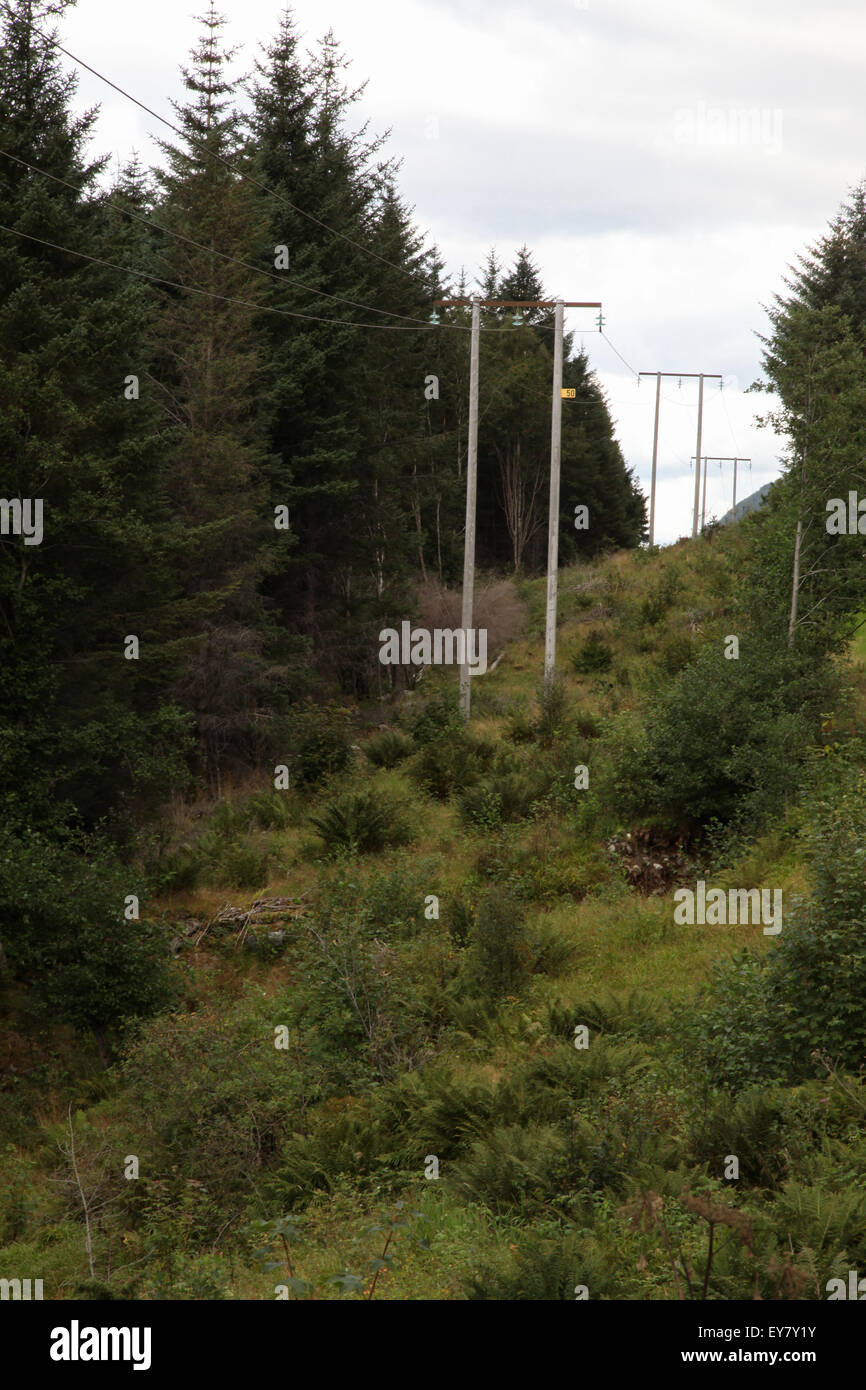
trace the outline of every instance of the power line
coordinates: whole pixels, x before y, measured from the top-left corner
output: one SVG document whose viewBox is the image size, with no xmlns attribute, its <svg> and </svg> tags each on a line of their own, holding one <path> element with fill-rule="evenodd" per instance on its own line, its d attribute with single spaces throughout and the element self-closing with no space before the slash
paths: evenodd
<svg viewBox="0 0 866 1390">
<path fill-rule="evenodd" d="M 209 298 L 252 308 L 259 312 L 275 313 L 282 316 L 344 326 L 406 332 L 432 331 L 433 326 L 422 324 L 418 327 L 390 324 L 372 324 L 326 318 L 257 304 L 253 301 L 219 294 L 170 280 L 166 278 L 142 271 L 71 249 L 7 226 L 0 224 L 0 231 L 5 231 L 69 255 L 73 255 L 93 263 L 159 283 L 175 289 Z"/>
<path fill-rule="evenodd" d="M 733 443 L 739 457 L 739 447 L 724 397 L 724 393 L 722 391 L 721 396 L 723 407 L 727 420 Z"/>
<path fill-rule="evenodd" d="M 370 306 L 314 288 L 294 279 L 276 274 L 252 263 L 229 255 L 155 222 L 152 218 L 135 212 L 108 198 L 103 198 L 99 205 L 114 208 L 122 214 L 165 234 L 233 264 L 244 267 L 279 283 L 292 285 L 330 300 L 391 317 L 405 319 L 417 324 L 423 322 L 412 316 L 399 314 Z M 81 192 L 77 185 L 53 175 L 0 148 L 1 155 L 40 175 L 76 192 Z"/>
<path fill-rule="evenodd" d="M 618 350 L 604 332 L 603 329 L 599 329 L 600 334 L 627 368 L 639 381 L 639 373 L 635 371 Z"/>
<path fill-rule="evenodd" d="M 333 236 L 337 237 L 414 281 L 414 277 L 407 270 L 341 232 L 335 230 L 314 215 L 303 210 L 253 177 L 242 172 L 220 155 L 178 128 L 171 122 L 147 106 L 111 80 L 69 51 L 54 38 L 41 33 L 34 28 L 34 32 L 45 42 L 56 48 L 72 61 L 86 70 L 169 128 L 195 148 L 217 160 L 237 178 L 254 186 L 288 207 L 296 213 L 315 223 Z"/>
</svg>

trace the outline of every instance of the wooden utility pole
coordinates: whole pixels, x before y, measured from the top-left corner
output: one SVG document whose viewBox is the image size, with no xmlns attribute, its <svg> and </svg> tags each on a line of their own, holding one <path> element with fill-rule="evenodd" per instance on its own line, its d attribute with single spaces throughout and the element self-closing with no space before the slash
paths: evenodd
<svg viewBox="0 0 866 1390">
<path fill-rule="evenodd" d="M 657 384 L 655 406 L 652 467 L 649 532 L 649 546 L 652 547 L 654 543 L 654 520 L 656 493 L 656 482 L 659 424 L 660 400 L 661 374 L 657 372 L 656 377 Z"/>
<path fill-rule="evenodd" d="M 555 638 L 558 577 L 558 544 L 563 338 L 563 311 L 565 307 L 602 309 L 601 303 L 596 301 L 539 301 L 483 300 L 476 297 L 472 299 L 436 299 L 434 307 L 455 307 L 472 306 L 472 332 L 470 352 L 470 397 L 467 472 L 466 528 L 464 543 L 464 568 L 461 619 L 465 645 L 464 652 L 468 652 L 469 632 L 473 622 L 475 543 L 477 503 L 477 454 L 480 308 L 509 308 L 520 309 L 555 308 L 555 326 L 551 445 L 551 472 L 548 557 L 547 620 L 545 648 L 545 682 L 552 678 L 555 662 Z M 463 664 L 460 676 L 460 708 L 464 718 L 468 720 L 471 707 L 471 678 L 468 665 Z"/>
<path fill-rule="evenodd" d="M 460 710 L 464 719 L 469 720 L 471 707 L 471 676 L 466 660 L 469 643 L 469 632 L 473 625 L 475 545 L 476 530 L 479 364 L 480 314 L 479 301 L 475 299 L 472 306 L 470 361 L 470 389 L 467 458 L 467 479 L 461 626 L 464 634 L 464 661 L 460 670 Z"/>
<path fill-rule="evenodd" d="M 558 562 L 561 438 L 563 327 L 563 301 L 556 302 L 555 323 L 551 428 L 551 471 L 550 476 L 547 581 L 544 681 L 546 688 L 552 682 L 555 672 L 558 581 Z"/>
<path fill-rule="evenodd" d="M 699 378 L 699 393 L 696 455 L 699 460 L 702 435 L 703 389 L 704 379 L 722 379 L 721 374 L 678 372 L 647 372 L 639 372 L 638 376 L 655 376 L 657 380 L 657 387 L 651 496 L 651 513 L 650 544 L 653 543 L 654 527 L 653 529 L 655 492 L 656 461 L 660 383 L 661 377 L 692 378 Z M 696 467 L 696 478 L 693 517 L 693 538 L 697 535 L 700 500 L 700 468 L 699 463 Z"/>
<path fill-rule="evenodd" d="M 704 479 L 702 515 L 701 522 L 703 527 L 706 498 L 706 489 L 707 467 L 708 462 L 732 462 L 734 466 L 733 473 L 733 487 L 732 520 L 736 520 L 737 467 L 739 462 L 751 463 L 751 458 L 740 456 L 704 456 Z"/>
</svg>

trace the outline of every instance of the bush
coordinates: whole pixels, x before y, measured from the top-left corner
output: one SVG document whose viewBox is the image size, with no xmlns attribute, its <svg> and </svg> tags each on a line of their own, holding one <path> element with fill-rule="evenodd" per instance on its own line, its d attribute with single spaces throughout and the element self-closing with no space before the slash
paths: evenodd
<svg viewBox="0 0 866 1390">
<path fill-rule="evenodd" d="M 494 829 L 503 824 L 528 817 L 536 805 L 550 789 L 550 776 L 545 768 L 537 766 L 530 770 L 519 769 L 504 763 L 493 773 L 465 791 L 460 798 L 460 810 L 465 820 L 481 829 Z"/>
<path fill-rule="evenodd" d="M 622 765 L 620 791 L 634 815 L 654 814 L 703 824 L 713 818 L 725 821 L 744 814 L 755 828 L 769 813 L 778 814 L 800 785 L 807 751 L 818 729 L 819 712 L 832 674 L 796 652 L 743 636 L 738 659 L 725 659 L 722 638 L 706 645 L 682 671 L 649 716 L 643 753 Z"/>
<path fill-rule="evenodd" d="M 307 700 L 292 712 L 291 720 L 287 722 L 287 734 L 292 752 L 291 768 L 293 781 L 306 786 L 316 785 L 325 778 L 343 770 L 349 763 L 354 735 L 354 720 L 350 710 L 334 704 L 317 705 Z"/>
<path fill-rule="evenodd" d="M 18 835 L 0 831 L 0 937 L 12 975 L 27 984 L 34 1012 L 71 1025 L 78 1031 L 92 1031 L 104 1056 L 106 1030 L 120 1031 L 127 1020 L 153 1013 L 170 1001 L 174 994 L 165 929 L 152 922 L 125 918 L 125 904 L 130 894 L 143 901 L 147 886 L 115 858 L 111 850 L 96 838 L 70 834 L 58 844 L 35 832 Z"/>
<path fill-rule="evenodd" d="M 488 890 L 480 899 L 470 940 L 470 951 L 467 969 L 470 980 L 484 996 L 493 999 L 518 992 L 527 979 L 531 960 L 531 950 L 525 933 L 523 908 L 511 892 L 497 886 Z"/>
<path fill-rule="evenodd" d="M 367 740 L 363 746 L 364 755 L 372 765 L 379 768 L 391 769 L 412 753 L 412 745 L 409 739 L 395 731 L 385 731 Z"/>
<path fill-rule="evenodd" d="M 568 722 L 569 701 L 566 687 L 561 675 L 556 675 L 554 679 L 542 685 L 538 697 L 539 711 L 535 726 L 535 734 L 542 746 L 548 747 L 561 735 Z"/>
<path fill-rule="evenodd" d="M 687 1064 L 703 1074 L 708 1083 L 739 1091 L 753 1084 L 782 1077 L 785 1069 L 773 1046 L 771 1021 L 768 1014 L 765 972 L 767 958 L 747 948 L 713 967 L 710 981 L 702 987 L 696 1001 L 674 1008 L 673 1027 Z"/>
<path fill-rule="evenodd" d="M 554 1178 L 565 1147 L 565 1140 L 555 1126 L 496 1126 L 473 1142 L 468 1156 L 456 1166 L 456 1182 L 473 1199 L 496 1211 L 543 1200 L 554 1185 Z"/>
<path fill-rule="evenodd" d="M 598 630 L 592 630 L 580 649 L 572 658 L 572 663 L 576 672 L 583 675 L 606 672 L 611 668 L 613 661 L 613 650 Z"/>
<path fill-rule="evenodd" d="M 654 587 L 650 589 L 640 604 L 640 616 L 643 623 L 653 626 L 660 622 L 667 613 L 679 594 L 682 586 L 677 574 L 671 569 L 667 569 Z"/>
<path fill-rule="evenodd" d="M 351 853 L 376 853 L 388 846 L 406 843 L 410 836 L 409 828 L 403 823 L 395 806 L 380 795 L 371 791 L 349 795 L 327 806 L 319 816 L 310 818 L 330 853 L 345 851 Z"/>
<path fill-rule="evenodd" d="M 141 1121 L 158 1156 L 158 1170 L 175 1165 L 180 1175 L 204 1181 L 212 1197 L 237 1202 L 249 1194 L 251 1178 L 274 1158 L 283 1128 L 298 1116 L 303 1084 L 296 1065 L 287 1065 L 286 1054 L 274 1047 L 274 1016 L 283 1021 L 266 1002 L 226 1007 L 225 1000 L 189 1014 L 164 1017 L 145 1026 L 125 1054 L 121 1076 L 128 1102 Z M 222 1225 L 228 1212 L 216 1211 Z"/>
<path fill-rule="evenodd" d="M 623 1263 L 619 1251 L 605 1251 L 592 1236 L 580 1236 L 571 1233 L 556 1239 L 544 1238 L 534 1234 L 525 1235 L 505 1266 L 488 1266 L 472 1277 L 467 1294 L 471 1301 L 574 1301 L 577 1285 L 585 1287 L 590 1298 L 626 1296 L 619 1271 Z"/>
<path fill-rule="evenodd" d="M 447 800 L 453 792 L 467 788 L 477 782 L 492 760 L 494 750 L 492 745 L 473 738 L 461 727 L 447 736 L 426 742 L 411 768 L 413 779 L 429 794 L 441 800 Z"/>
<path fill-rule="evenodd" d="M 449 687 L 430 699 L 413 718 L 410 726 L 413 739 L 421 746 L 441 739 L 448 734 L 465 731 L 465 726 L 459 707 L 457 688 Z"/>
<path fill-rule="evenodd" d="M 725 1160 L 728 1155 L 736 1156 L 739 1162 L 739 1177 L 743 1182 L 763 1188 L 776 1188 L 787 1174 L 785 1093 L 754 1086 L 735 1100 L 728 1096 L 724 1097 L 698 1122 L 692 1137 L 693 1150 L 698 1160 L 708 1164 L 710 1173 L 717 1178 L 724 1178 Z"/>
<path fill-rule="evenodd" d="M 785 914 L 783 929 L 768 960 L 766 976 L 767 1008 L 771 1019 L 775 1053 L 785 1059 L 791 1079 L 801 1079 L 813 1073 L 811 1054 L 819 1048 L 843 1066 L 856 1071 L 866 1054 L 866 818 L 866 773 L 854 771 L 840 801 L 838 788 L 831 787 L 814 811 L 814 821 L 808 835 L 815 887 L 810 897 Z"/>
<path fill-rule="evenodd" d="M 690 634 L 683 632 L 675 632 L 667 635 L 659 645 L 657 661 L 661 669 L 666 675 L 673 677 L 679 674 L 688 664 L 693 657 L 694 647 Z"/>
</svg>

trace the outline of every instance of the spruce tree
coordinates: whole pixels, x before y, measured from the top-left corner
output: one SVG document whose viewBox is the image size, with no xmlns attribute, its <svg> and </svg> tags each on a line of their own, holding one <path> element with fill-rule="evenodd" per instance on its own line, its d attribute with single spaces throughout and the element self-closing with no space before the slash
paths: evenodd
<svg viewBox="0 0 866 1390">
<path fill-rule="evenodd" d="M 181 143 L 160 142 L 167 164 L 155 173 L 162 192 L 155 219 L 179 236 L 164 239 L 159 252 L 160 275 L 182 288 L 162 288 L 156 378 L 164 409 L 165 436 L 170 458 L 168 495 L 178 522 L 176 568 L 186 606 L 186 660 L 177 695 L 195 717 L 211 782 L 218 787 L 225 769 L 242 766 L 259 755 L 258 718 L 276 672 L 268 666 L 268 619 L 257 589 L 275 527 L 263 479 L 267 443 L 256 396 L 261 375 L 261 342 L 256 322 L 266 283 L 252 258 L 264 240 L 254 188 L 235 173 L 247 169 L 245 131 L 234 101 L 235 85 L 226 71 L 234 53 L 220 48 L 224 19 L 210 5 L 190 67 L 181 69 L 188 100 L 174 105 L 182 134 Z"/>
<path fill-rule="evenodd" d="M 5 9 L 0 64 L 0 194 L 7 232 L 0 233 L 0 496 L 42 503 L 44 535 L 39 545 L 11 533 L 0 536 L 0 672 L 4 813 L 7 822 L 93 822 L 132 807 L 143 793 L 159 797 L 181 773 L 182 721 L 166 700 L 164 662 L 150 630 L 150 613 L 161 578 L 163 552 L 158 513 L 159 469 L 153 420 L 132 395 L 146 358 L 142 332 L 144 289 L 142 282 L 111 267 L 123 264 L 126 234 L 108 216 L 96 183 L 105 161 L 89 160 L 85 152 L 95 113 L 75 117 L 69 112 L 76 81 L 61 71 L 56 51 L 35 34 L 34 25 L 67 5 L 42 8 L 23 0 Z M 135 634 L 142 650 L 138 663 L 123 659 L 126 636 Z"/>
</svg>

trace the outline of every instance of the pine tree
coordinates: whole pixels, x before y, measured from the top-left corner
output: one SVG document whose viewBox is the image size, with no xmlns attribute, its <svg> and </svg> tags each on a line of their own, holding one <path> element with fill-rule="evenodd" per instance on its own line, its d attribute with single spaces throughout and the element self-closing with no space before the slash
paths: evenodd
<svg viewBox="0 0 866 1390">
<path fill-rule="evenodd" d="M 218 786 L 225 768 L 247 763 L 258 755 L 258 714 L 269 698 L 268 621 L 258 591 L 274 526 L 262 475 L 267 449 L 256 393 L 261 373 L 261 345 L 257 322 L 265 282 L 252 259 L 264 239 L 254 189 L 234 172 L 247 168 L 245 134 L 227 69 L 234 52 L 220 49 L 223 20 L 211 5 L 189 68 L 181 69 L 188 100 L 175 106 L 182 143 L 160 142 L 167 165 L 156 172 L 162 195 L 155 219 L 186 240 L 166 239 L 158 252 L 162 277 L 185 288 L 162 290 L 158 333 L 160 348 L 155 374 L 163 402 L 167 444 L 170 448 L 169 497 L 179 522 L 175 563 L 186 605 L 187 661 L 178 696 L 195 717 L 212 782 Z"/>
<path fill-rule="evenodd" d="M 76 81 L 61 72 L 56 52 L 35 36 L 34 25 L 67 6 L 40 7 L 23 0 L 5 9 L 0 65 L 0 190 L 5 224 L 14 230 L 0 234 L 0 450 L 3 498 L 41 501 L 45 537 L 35 546 L 12 534 L 0 535 L 0 668 L 5 821 L 93 822 L 131 807 L 141 794 L 166 795 L 169 779 L 181 776 L 182 721 L 165 700 L 165 668 L 157 642 L 150 642 L 150 612 L 160 581 L 164 552 L 153 498 L 160 492 L 154 423 L 125 392 L 126 377 L 139 375 L 143 354 L 143 283 L 97 261 L 124 264 L 125 235 L 110 218 L 95 184 L 105 161 L 87 161 L 85 150 L 95 113 L 69 114 Z M 143 650 L 138 664 L 123 660 L 124 638 L 136 634 Z"/>
</svg>

